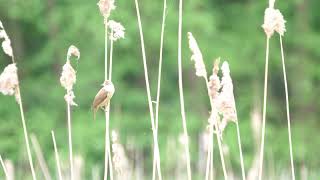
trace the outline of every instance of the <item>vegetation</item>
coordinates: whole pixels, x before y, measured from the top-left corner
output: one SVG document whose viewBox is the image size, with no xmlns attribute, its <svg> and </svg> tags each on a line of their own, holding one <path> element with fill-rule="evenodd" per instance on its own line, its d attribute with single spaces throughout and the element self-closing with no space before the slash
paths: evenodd
<svg viewBox="0 0 320 180">
<path fill-rule="evenodd" d="M 71 44 L 76 45 L 81 52 L 81 63 L 70 62 L 77 72 L 77 83 L 73 89 L 78 107 L 72 107 L 72 148 L 74 160 L 82 159 L 84 163 L 82 171 L 83 179 L 90 179 L 96 170 L 103 177 L 105 145 L 105 114 L 101 111 L 97 112 L 95 122 L 91 108 L 92 101 L 105 79 L 105 27 L 96 3 L 84 0 L 11 1 L 0 0 L 0 18 L 10 38 L 18 68 L 19 82 L 28 133 L 33 133 L 38 140 L 52 177 L 56 178 L 56 160 L 51 131 L 54 131 L 62 172 L 69 171 L 69 155 L 67 113 L 66 103 L 64 99 L 65 91 L 59 84 L 62 66 L 66 61 L 66 51 Z M 254 117 L 262 118 L 266 38 L 262 28 L 264 11 L 268 5 L 268 1 L 220 0 L 189 1 L 184 0 L 183 13 L 181 58 L 182 62 L 184 102 L 189 140 L 190 160 L 193 179 L 203 179 L 206 169 L 201 156 L 201 138 L 206 129 L 211 108 L 206 84 L 195 76 L 194 64 L 190 59 L 187 32 L 191 32 L 196 38 L 209 74 L 216 58 L 228 60 L 233 82 L 238 118 L 238 124 L 230 123 L 223 132 L 223 141 L 227 173 L 233 172 L 239 179 L 242 174 L 237 135 L 237 125 L 239 125 L 244 163 L 246 173 L 253 166 L 260 145 L 255 140 L 259 136 L 254 133 Z M 320 110 L 319 111 L 320 71 L 317 60 L 320 56 L 319 43 L 320 15 L 316 13 L 320 3 L 315 0 L 286 2 L 277 0 L 276 5 L 285 17 L 287 31 L 282 39 L 285 55 L 290 105 L 293 157 L 297 180 L 307 169 L 309 179 L 319 178 L 320 160 L 316 158 L 320 141 L 318 134 Z M 135 2 L 119 0 L 115 2 L 117 9 L 109 18 L 121 22 L 125 29 L 125 38 L 113 45 L 113 60 L 112 81 L 116 90 L 112 98 L 110 113 L 110 129 L 116 130 L 119 135 L 118 141 L 123 145 L 128 159 L 136 166 L 141 166 L 144 177 L 152 177 L 153 158 L 156 153 L 154 149 L 154 135 L 151 129 L 145 80 Z M 168 1 L 165 20 L 159 118 L 156 128 L 160 154 L 161 171 L 163 179 L 169 179 L 187 171 L 186 161 L 183 157 L 186 146 L 179 144 L 179 137 L 183 137 L 184 130 L 181 118 L 178 79 L 178 29 L 179 5 L 178 1 Z M 280 43 L 278 38 L 270 38 L 270 45 L 266 123 L 264 154 L 264 175 L 271 177 L 279 177 L 283 174 L 290 178 L 291 169 L 287 126 L 286 102 L 283 78 Z M 16 179 L 27 178 L 32 179 L 18 104 L 11 97 L 0 95 L 0 154 L 3 160 L 10 159 L 15 167 Z M 138 0 L 139 2 L 149 76 L 151 101 L 159 102 L 157 98 L 158 86 L 159 49 L 163 17 L 163 1 Z M 216 139 L 213 139 L 213 160 L 215 176 L 223 177 L 223 171 Z M 11 62 L 11 58 L 0 52 L 0 67 L 1 71 Z M 35 157 L 35 149 L 31 148 L 36 173 L 41 177 L 41 168 Z M 4 177 L 4 171 L 0 170 L 0 178 Z"/>
</svg>

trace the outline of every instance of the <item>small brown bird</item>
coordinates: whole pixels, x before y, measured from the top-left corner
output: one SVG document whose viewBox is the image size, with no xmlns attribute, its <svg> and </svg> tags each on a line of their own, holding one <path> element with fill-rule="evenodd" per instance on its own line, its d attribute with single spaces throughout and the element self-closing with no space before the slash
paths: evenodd
<svg viewBox="0 0 320 180">
<path fill-rule="evenodd" d="M 100 107 L 101 108 L 105 110 L 108 106 L 113 95 L 115 91 L 115 89 L 113 84 L 110 80 L 106 80 L 102 85 L 103 86 L 99 91 L 95 97 L 93 103 L 92 102 L 92 107 L 94 114 L 94 120 L 96 115 L 96 114 Z"/>
</svg>

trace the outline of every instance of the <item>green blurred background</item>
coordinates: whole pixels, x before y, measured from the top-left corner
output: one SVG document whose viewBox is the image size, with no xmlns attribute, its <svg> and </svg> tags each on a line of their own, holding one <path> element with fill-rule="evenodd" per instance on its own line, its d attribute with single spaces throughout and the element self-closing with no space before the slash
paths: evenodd
<svg viewBox="0 0 320 180">
<path fill-rule="evenodd" d="M 76 102 L 80 105 L 72 109 L 73 127 L 73 142 L 74 154 L 80 154 L 84 160 L 83 179 L 90 179 L 92 166 L 98 166 L 102 175 L 104 159 L 104 115 L 100 111 L 95 122 L 90 108 L 92 101 L 104 78 L 104 29 L 103 20 L 95 1 L 79 0 L 75 1 L 69 0 L 0 0 L 0 18 L 10 38 L 18 64 L 22 95 L 29 132 L 35 134 L 38 139 L 53 176 L 56 170 L 50 131 L 55 131 L 62 160 L 68 167 L 68 151 L 65 102 L 63 98 L 65 91 L 60 85 L 59 78 L 62 67 L 66 59 L 67 48 L 72 44 L 80 49 L 81 57 L 77 67 L 77 83 L 75 87 Z M 197 40 L 204 56 L 208 71 L 210 74 L 214 58 L 220 57 L 229 62 L 233 80 L 241 131 L 246 171 L 252 166 L 255 152 L 255 147 L 250 114 L 255 106 L 261 109 L 263 88 L 265 53 L 265 37 L 262 27 L 264 10 L 267 6 L 267 1 L 234 0 L 185 0 L 183 20 L 183 71 L 186 110 L 191 147 L 193 173 L 201 178 L 203 174 L 198 168 L 199 154 L 199 136 L 206 128 L 209 109 L 209 102 L 204 81 L 196 77 L 187 43 L 187 32 L 191 31 Z M 283 37 L 286 60 L 292 120 L 293 146 L 297 178 L 301 174 L 300 169 L 305 168 L 309 171 L 309 179 L 318 179 L 320 166 L 319 152 L 320 144 L 319 130 L 320 74 L 319 60 L 320 54 L 320 25 L 318 9 L 320 2 L 316 0 L 277 1 L 275 6 L 282 11 L 286 20 L 287 31 Z M 145 176 L 151 175 L 152 153 L 152 136 L 147 103 L 139 35 L 134 0 L 119 0 L 115 2 L 118 9 L 112 12 L 111 18 L 122 23 L 126 29 L 126 37 L 114 44 L 113 82 L 116 88 L 111 109 L 111 127 L 119 132 L 122 144 L 126 146 L 129 159 L 134 159 L 134 152 L 140 152 Z M 178 1 L 168 0 L 167 18 L 165 32 L 163 70 L 160 105 L 159 138 L 163 175 L 169 179 L 175 179 L 174 173 L 178 165 L 184 169 L 184 164 L 177 163 L 175 154 L 179 149 L 178 137 L 182 132 L 178 91 L 177 54 Z M 269 87 L 265 155 L 267 172 L 275 171 L 278 177 L 284 171 L 289 171 L 289 153 L 283 79 L 280 55 L 279 36 L 275 35 L 271 40 L 269 72 Z M 18 180 L 23 175 L 30 176 L 18 106 L 12 97 L 0 95 L 0 154 L 14 162 Z M 155 101 L 162 12 L 162 1 L 139 0 L 145 38 L 148 64 L 152 95 Z M 230 166 L 239 177 L 240 171 L 235 124 L 230 124 L 224 132 L 224 143 L 229 146 Z M 4 53 L 0 53 L 0 71 L 11 61 Z M 216 175 L 221 175 L 218 151 L 215 152 Z"/>
</svg>

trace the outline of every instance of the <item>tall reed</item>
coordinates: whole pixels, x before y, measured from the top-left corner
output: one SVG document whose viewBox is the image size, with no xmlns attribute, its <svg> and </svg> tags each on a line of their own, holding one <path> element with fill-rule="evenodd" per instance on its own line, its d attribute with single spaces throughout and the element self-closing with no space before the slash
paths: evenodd
<svg viewBox="0 0 320 180">
<path fill-rule="evenodd" d="M 4 94 L 5 95 L 15 95 L 16 100 L 19 105 L 24 135 L 26 146 L 28 158 L 32 174 L 33 180 L 37 180 L 33 164 L 32 156 L 29 143 L 29 139 L 25 120 L 24 111 L 22 103 L 22 99 L 21 94 L 18 77 L 16 64 L 11 44 L 11 42 L 5 30 L 1 21 L 0 22 L 0 35 L 1 33 L 0 39 L 4 39 L 3 43 L 2 41 L 2 46 L 3 50 L 7 55 L 11 57 L 12 63 L 6 67 L 4 71 L 0 76 L 1 81 L 0 82 L 0 92 Z"/>
<path fill-rule="evenodd" d="M 157 130 L 155 124 L 155 118 L 153 110 L 153 106 L 151 97 L 149 79 L 148 74 L 147 61 L 146 57 L 144 41 L 143 32 L 140 14 L 138 0 L 135 0 L 136 9 L 138 22 L 140 37 L 141 45 L 142 57 L 144 69 L 144 72 L 146 87 L 148 102 L 150 118 L 152 128 L 154 145 L 154 152 L 155 156 L 154 159 L 156 159 L 156 166 L 158 174 L 158 178 L 161 180 L 162 179 L 160 163 L 160 156 L 158 143 Z"/>
<path fill-rule="evenodd" d="M 105 71 L 104 76 L 105 81 L 108 80 L 108 20 L 112 10 L 116 8 L 114 4 L 114 0 L 100 0 L 97 5 L 99 6 L 99 8 L 100 12 L 104 19 L 105 41 L 105 51 L 104 49 L 105 56 L 104 61 L 105 67 Z M 110 116 L 109 112 L 110 108 L 110 104 L 108 107 L 105 107 L 105 155 L 104 176 L 104 180 L 107 180 L 108 176 L 108 167 L 109 165 L 110 173 L 110 179 L 113 180 L 113 169 L 111 160 L 110 139 L 110 126 L 109 128 L 110 122 Z"/>
<path fill-rule="evenodd" d="M 159 53 L 159 57 L 158 74 L 157 87 L 156 102 L 155 119 L 155 123 L 157 134 L 158 132 L 159 112 L 160 101 L 161 83 L 162 66 L 163 54 L 164 33 L 165 28 L 166 14 L 167 4 L 167 0 L 164 0 L 163 5 L 163 10 L 161 28 L 160 47 Z M 153 161 L 153 170 L 152 179 L 154 180 L 156 175 L 155 176 L 156 170 L 156 165 L 157 159 L 154 158 Z M 155 153 L 154 152 L 154 157 L 157 157 Z"/>
<path fill-rule="evenodd" d="M 64 97 L 67 107 L 67 114 L 68 134 L 69 154 L 70 168 L 70 172 L 71 180 L 73 180 L 74 179 L 73 160 L 72 137 L 72 131 L 71 106 L 77 106 L 77 105 L 74 101 L 75 96 L 73 91 L 73 87 L 76 82 L 76 72 L 73 68 L 71 64 L 71 57 L 74 56 L 76 57 L 78 62 L 80 56 L 80 52 L 76 46 L 71 45 L 68 50 L 67 55 L 67 59 L 62 71 L 61 75 L 60 80 L 61 85 L 66 89 L 66 93 Z"/>
<path fill-rule="evenodd" d="M 220 134 L 220 127 L 219 123 L 220 119 L 218 109 L 218 104 L 214 104 L 215 100 L 216 102 L 220 101 L 218 96 L 220 95 L 219 91 L 221 87 L 219 78 L 217 75 L 219 69 L 218 65 L 220 60 L 218 59 L 215 63 L 212 76 L 210 78 L 210 82 L 208 81 L 206 68 L 204 63 L 202 54 L 200 49 L 195 39 L 192 34 L 193 33 L 188 32 L 189 46 L 192 53 L 191 59 L 195 64 L 196 76 L 204 78 L 206 83 L 207 91 L 209 98 L 211 108 L 211 112 L 208 121 L 209 125 L 208 126 L 210 134 L 209 137 L 209 144 L 207 160 L 206 179 L 210 178 L 209 177 L 209 167 L 213 165 L 213 142 L 212 144 L 214 130 L 215 128 L 219 150 L 221 162 L 223 170 L 224 178 L 227 179 L 227 173 L 223 154 L 222 150 L 222 146 Z"/>
<path fill-rule="evenodd" d="M 282 39 L 286 30 L 285 25 L 285 21 L 283 16 L 279 10 L 274 8 L 275 0 L 269 0 L 269 7 L 265 9 L 264 22 L 262 26 L 265 32 L 267 38 L 266 53 L 265 77 L 264 88 L 264 94 L 263 113 L 262 136 L 260 151 L 259 177 L 259 180 L 263 179 L 262 178 L 263 164 L 264 147 L 266 116 L 266 112 L 267 90 L 268 67 L 269 51 L 269 40 L 276 31 L 280 36 L 280 43 L 281 53 L 282 65 L 284 81 L 285 90 L 286 104 L 286 111 L 288 127 L 289 145 L 290 155 L 291 169 L 292 179 L 295 180 L 294 166 L 293 157 L 291 128 L 288 93 L 287 81 L 283 48 Z"/>
<path fill-rule="evenodd" d="M 184 143 L 185 149 L 185 153 L 187 161 L 187 174 L 188 180 L 191 180 L 192 177 L 191 172 L 190 156 L 189 147 L 189 138 L 187 128 L 186 116 L 185 109 L 184 98 L 182 70 L 182 36 L 183 10 L 183 0 L 179 0 L 179 10 L 178 29 L 178 67 L 179 87 L 179 91 L 180 105 L 182 122 L 183 128 L 183 132 L 186 139 L 186 143 Z"/>
<path fill-rule="evenodd" d="M 52 139 L 54 147 L 55 157 L 57 168 L 59 180 L 62 180 L 62 175 L 60 161 L 58 150 L 56 143 L 56 141 L 54 131 L 51 131 Z"/>
<path fill-rule="evenodd" d="M 291 171 L 292 179 L 295 180 L 295 172 L 294 168 L 293 153 L 292 143 L 291 126 L 290 112 L 289 105 L 289 100 L 287 80 L 285 64 L 284 52 L 283 48 L 282 37 L 280 34 L 280 39 L 281 55 L 283 71 L 284 83 L 285 88 L 286 106 L 287 121 L 288 125 L 288 130 L 289 148 L 290 153 Z"/>
<path fill-rule="evenodd" d="M 110 82 L 112 82 L 112 77 L 113 51 L 113 45 L 114 41 L 116 41 L 121 38 L 124 38 L 124 27 L 119 23 L 112 20 L 110 20 L 107 22 L 108 26 L 106 27 L 110 29 L 110 33 L 109 40 L 110 38 L 110 43 L 109 70 L 109 74 L 107 77 Z M 111 147 L 110 138 L 110 134 L 109 132 L 105 135 L 107 135 L 107 139 L 108 139 L 106 143 L 107 144 L 108 160 L 110 168 L 110 178 L 113 179 L 113 168 L 111 152 L 110 145 Z M 110 111 L 111 99 L 107 108 L 106 106 L 106 128 L 109 129 L 110 129 Z"/>
</svg>

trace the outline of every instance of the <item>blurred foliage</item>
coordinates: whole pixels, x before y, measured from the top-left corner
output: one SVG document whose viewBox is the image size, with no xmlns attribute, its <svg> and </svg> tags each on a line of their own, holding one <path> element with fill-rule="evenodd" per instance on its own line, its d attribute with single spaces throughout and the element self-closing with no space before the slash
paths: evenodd
<svg viewBox="0 0 320 180">
<path fill-rule="evenodd" d="M 73 108 L 73 137 L 74 153 L 83 155 L 87 167 L 97 164 L 102 166 L 104 154 L 104 115 L 100 112 L 95 122 L 90 108 L 91 103 L 104 78 L 104 30 L 103 19 L 99 12 L 95 2 L 84 0 L 30 0 L 26 1 L 16 0 L 0 0 L 0 17 L 11 39 L 18 64 L 23 102 L 25 107 L 28 130 L 37 136 L 52 171 L 54 171 L 54 158 L 50 130 L 56 131 L 58 146 L 64 160 L 68 160 L 66 118 L 66 109 L 63 97 L 65 92 L 59 83 L 60 70 L 66 59 L 67 48 L 73 43 L 81 50 L 81 57 L 77 69 L 77 83 L 75 89 L 76 101 L 80 106 Z M 197 40 L 204 56 L 207 69 L 211 74 L 212 59 L 219 57 L 229 61 L 233 78 L 244 151 L 245 163 L 247 170 L 251 165 L 254 154 L 254 145 L 250 123 L 250 113 L 255 104 L 261 107 L 265 54 L 265 36 L 261 27 L 267 1 L 231 0 L 185 0 L 183 20 L 183 57 L 185 101 L 192 156 L 193 168 L 196 168 L 198 149 L 198 135 L 206 129 L 209 106 L 205 85 L 202 79 L 196 79 L 188 48 L 186 32 L 191 31 Z M 317 120 L 319 116 L 320 68 L 318 63 L 320 55 L 320 25 L 318 9 L 320 2 L 315 0 L 276 1 L 276 7 L 282 11 L 287 21 L 287 32 L 284 38 L 284 44 L 289 85 L 293 132 L 294 157 L 297 169 L 303 164 L 312 169 L 319 169 L 320 161 L 317 157 L 320 144 L 318 133 L 320 124 Z M 152 160 L 152 136 L 148 110 L 138 29 L 134 1 L 116 1 L 117 8 L 112 14 L 111 18 L 122 23 L 126 29 L 126 38 L 115 43 L 114 50 L 113 79 L 116 89 L 111 108 L 111 128 L 119 131 L 123 144 L 130 143 L 145 153 L 146 167 L 145 171 L 149 173 Z M 166 148 L 169 138 L 176 138 L 182 133 L 177 80 L 177 45 L 178 1 L 168 1 L 167 18 L 164 45 L 164 59 L 160 107 L 159 136 L 163 168 L 170 173 L 170 162 L 166 162 L 167 157 Z M 287 168 L 289 164 L 289 155 L 283 81 L 278 37 L 276 34 L 271 41 L 269 75 L 269 85 L 266 145 L 266 156 L 271 154 L 278 166 Z M 0 96 L 0 153 L 7 158 L 11 159 L 20 167 L 28 167 L 21 123 L 18 106 L 12 97 Z M 145 37 L 152 95 L 155 100 L 162 11 L 162 1 L 139 0 Z M 231 124 L 225 131 L 224 142 L 229 145 L 231 162 L 235 171 L 240 172 L 235 126 Z M 0 69 L 4 68 L 11 60 L 0 52 Z M 90 175 L 90 168 L 85 172 Z"/>
</svg>

